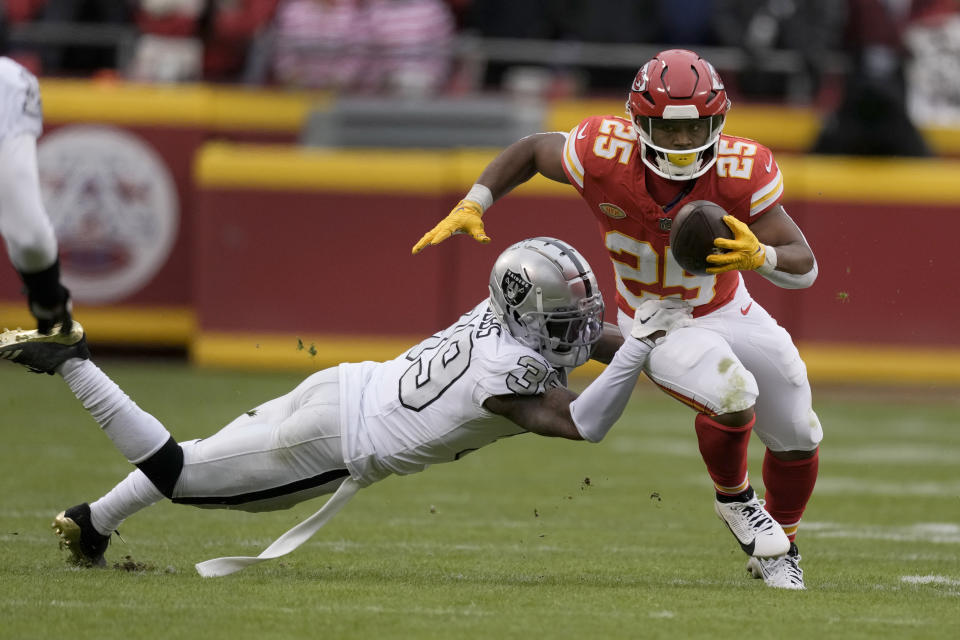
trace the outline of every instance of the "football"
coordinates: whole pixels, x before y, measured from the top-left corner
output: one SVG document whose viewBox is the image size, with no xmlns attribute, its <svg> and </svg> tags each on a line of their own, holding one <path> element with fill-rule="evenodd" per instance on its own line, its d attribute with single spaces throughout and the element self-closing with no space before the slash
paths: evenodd
<svg viewBox="0 0 960 640">
<path fill-rule="evenodd" d="M 733 238 L 733 233 L 722 219 L 728 213 L 717 204 L 704 200 L 697 200 L 684 205 L 677 214 L 671 223 L 669 243 L 672 254 L 681 267 L 688 272 L 697 275 L 707 275 L 706 269 L 712 265 L 705 260 L 708 255 L 724 251 L 714 246 L 714 239 L 718 237 Z"/>
</svg>

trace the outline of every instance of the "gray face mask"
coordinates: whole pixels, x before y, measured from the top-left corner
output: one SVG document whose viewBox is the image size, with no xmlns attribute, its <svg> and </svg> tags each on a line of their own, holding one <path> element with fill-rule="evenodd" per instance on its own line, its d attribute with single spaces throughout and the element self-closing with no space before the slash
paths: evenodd
<svg viewBox="0 0 960 640">
<path fill-rule="evenodd" d="M 576 367 L 589 359 L 591 346 L 597 342 L 602 334 L 604 305 L 593 271 L 581 254 L 563 241 L 542 237 L 522 241 L 506 249 L 497 260 L 491 273 L 489 286 L 491 304 L 501 321 L 517 340 L 542 354 L 555 367 Z"/>
</svg>

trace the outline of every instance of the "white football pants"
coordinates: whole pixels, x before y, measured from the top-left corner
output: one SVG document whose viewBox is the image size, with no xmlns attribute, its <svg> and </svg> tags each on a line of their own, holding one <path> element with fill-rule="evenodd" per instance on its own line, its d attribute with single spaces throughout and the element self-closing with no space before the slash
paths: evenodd
<svg viewBox="0 0 960 640">
<path fill-rule="evenodd" d="M 786 330 L 779 326 L 769 313 L 751 298 L 742 279 L 732 301 L 714 312 L 694 320 L 693 325 L 672 332 L 652 350 L 644 372 L 664 391 L 700 411 L 717 414 L 740 411 L 755 405 L 756 423 L 753 430 L 767 447 L 774 451 L 810 451 L 817 447 L 822 438 L 822 427 L 812 407 L 811 392 L 804 363 Z M 618 323 L 623 335 L 629 335 L 634 319 L 619 310 Z"/>
<path fill-rule="evenodd" d="M 181 443 L 184 456 L 184 466 L 173 492 L 173 502 L 206 507 L 262 511 L 283 509 L 308 499 L 335 491 L 348 475 L 341 448 L 339 380 L 338 368 L 334 367 L 311 375 L 289 393 L 265 403 L 241 415 L 210 437 Z"/>
<path fill-rule="evenodd" d="M 41 271 L 51 266 L 57 259 L 58 246 L 53 227 L 43 206 L 39 184 L 36 149 L 36 138 L 29 132 L 3 138 L 0 142 L 0 233 L 3 237 L 10 260 L 18 270 L 30 273 Z"/>
</svg>

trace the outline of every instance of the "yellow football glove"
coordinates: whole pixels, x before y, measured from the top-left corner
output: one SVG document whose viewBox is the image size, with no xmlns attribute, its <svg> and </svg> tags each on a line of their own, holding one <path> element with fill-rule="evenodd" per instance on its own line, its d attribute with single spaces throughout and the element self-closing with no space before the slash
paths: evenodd
<svg viewBox="0 0 960 640">
<path fill-rule="evenodd" d="M 477 203 L 470 200 L 461 200 L 451 212 L 432 229 L 426 233 L 412 249 L 414 255 L 420 252 L 428 245 L 436 245 L 457 233 L 468 233 L 477 241 L 483 243 L 489 243 L 490 239 L 486 234 L 481 218 L 483 212 Z"/>
<path fill-rule="evenodd" d="M 731 239 L 719 237 L 715 239 L 714 246 L 726 251 L 725 253 L 713 254 L 706 257 L 706 261 L 717 266 L 706 269 L 707 273 L 716 274 L 734 270 L 744 271 L 757 269 L 764 264 L 766 250 L 746 224 L 731 215 L 727 215 L 722 219 L 733 232 L 735 238 Z"/>
</svg>

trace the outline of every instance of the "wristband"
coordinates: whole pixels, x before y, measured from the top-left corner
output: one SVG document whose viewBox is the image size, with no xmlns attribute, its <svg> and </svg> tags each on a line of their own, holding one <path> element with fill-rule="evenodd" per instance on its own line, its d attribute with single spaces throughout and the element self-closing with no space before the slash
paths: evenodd
<svg viewBox="0 0 960 640">
<path fill-rule="evenodd" d="M 766 276 L 774 272 L 776 269 L 778 259 L 776 251 L 773 246 L 765 245 L 765 256 L 763 264 L 756 269 L 759 274 Z"/>
<path fill-rule="evenodd" d="M 471 188 L 464 198 L 465 200 L 469 200 L 478 204 L 480 207 L 482 213 L 486 211 L 493 204 L 494 200 L 491 190 L 487 187 L 478 183 Z"/>
<path fill-rule="evenodd" d="M 812 285 L 816 279 L 818 274 L 818 267 L 815 261 L 812 269 L 804 274 L 793 274 L 782 271 L 772 271 L 769 273 L 761 273 L 762 276 L 779 287 L 787 289 L 799 289 L 806 288 Z"/>
</svg>

